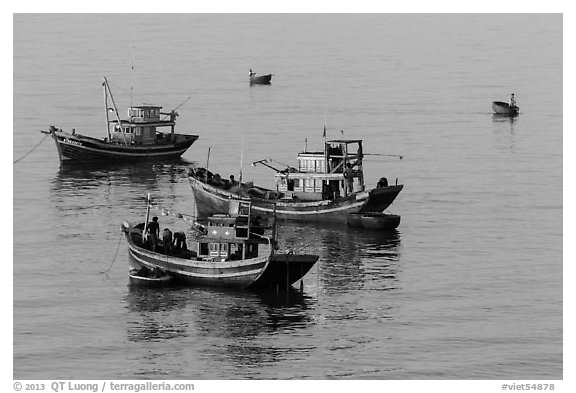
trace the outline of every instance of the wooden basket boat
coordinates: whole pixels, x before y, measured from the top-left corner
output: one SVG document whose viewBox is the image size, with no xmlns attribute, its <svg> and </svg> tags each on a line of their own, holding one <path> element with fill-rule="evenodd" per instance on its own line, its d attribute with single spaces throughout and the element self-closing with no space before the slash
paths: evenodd
<svg viewBox="0 0 576 393">
<path fill-rule="evenodd" d="M 517 106 L 510 106 L 509 103 L 498 101 L 494 101 L 492 104 L 493 113 L 499 115 L 514 116 L 519 114 L 519 107 Z"/>
<path fill-rule="evenodd" d="M 145 267 L 140 268 L 142 269 L 130 269 L 129 276 L 129 283 L 131 286 L 146 287 L 160 287 L 169 285 L 173 281 L 173 277 L 163 271 L 157 269 L 151 270 Z"/>
<path fill-rule="evenodd" d="M 370 230 L 383 231 L 389 231 L 395 229 L 399 226 L 401 218 L 399 215 L 383 213 L 350 213 L 348 220 L 348 225 L 352 227 L 362 228 Z"/>
<path fill-rule="evenodd" d="M 271 84 L 272 73 L 267 75 L 258 75 L 260 76 L 254 75 L 250 75 L 250 83 L 251 85 L 256 84 Z"/>
</svg>

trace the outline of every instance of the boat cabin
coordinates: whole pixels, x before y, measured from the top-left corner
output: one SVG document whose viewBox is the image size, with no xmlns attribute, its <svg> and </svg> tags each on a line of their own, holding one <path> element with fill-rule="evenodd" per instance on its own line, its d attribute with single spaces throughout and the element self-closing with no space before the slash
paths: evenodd
<svg viewBox="0 0 576 393">
<path fill-rule="evenodd" d="M 298 154 L 298 166 L 297 171 L 283 171 L 276 174 L 277 191 L 283 193 L 287 197 L 313 201 L 328 200 L 348 195 L 352 192 L 365 190 L 362 161 L 363 157 L 362 140 L 326 140 L 323 152 L 303 152 Z"/>
<path fill-rule="evenodd" d="M 230 214 L 217 214 L 208 218 L 208 222 L 205 228 L 205 234 L 198 237 L 197 246 L 197 256 L 198 260 L 213 261 L 244 260 L 258 257 L 270 252 L 271 243 L 270 239 L 262 236 L 264 232 L 261 227 L 258 219 L 252 220 L 250 216 L 250 202 L 230 201 Z"/>
<path fill-rule="evenodd" d="M 173 130 L 175 123 L 174 121 L 175 115 L 171 115 L 171 120 L 165 121 L 160 119 L 161 110 L 160 106 L 145 105 L 141 106 L 134 106 L 128 109 L 128 120 L 121 120 L 120 125 L 116 119 L 109 122 L 114 124 L 111 134 L 111 141 L 118 143 L 130 145 L 149 145 L 158 143 L 158 139 L 162 134 L 157 134 L 157 127 L 171 126 Z"/>
<path fill-rule="evenodd" d="M 107 80 L 104 79 L 106 114 L 106 119 L 108 127 L 108 137 L 110 142 L 127 145 L 150 145 L 171 141 L 174 135 L 175 121 L 177 114 L 174 110 L 168 113 L 161 112 L 162 107 L 153 105 L 146 104 L 139 106 L 131 106 L 128 110 L 126 121 L 121 119 L 109 88 Z M 158 132 L 157 127 L 167 127 L 171 127 L 170 135 Z M 113 107 L 108 108 L 108 100 L 109 96 Z M 169 116 L 169 120 L 162 120 L 161 115 Z M 109 118 L 113 112 L 113 119 Z"/>
</svg>

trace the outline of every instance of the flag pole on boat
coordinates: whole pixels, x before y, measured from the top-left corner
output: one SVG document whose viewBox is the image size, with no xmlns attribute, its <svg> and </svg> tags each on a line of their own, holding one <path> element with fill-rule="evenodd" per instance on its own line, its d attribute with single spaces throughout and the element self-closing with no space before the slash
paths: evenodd
<svg viewBox="0 0 576 393">
<path fill-rule="evenodd" d="M 244 138 L 242 135 L 241 144 L 241 149 L 240 166 L 239 181 L 239 185 L 243 184 L 242 183 L 242 176 L 243 156 L 244 142 Z"/>
<path fill-rule="evenodd" d="M 132 108 L 133 104 L 133 84 L 134 68 L 135 50 L 134 45 L 133 48 L 131 70 L 131 74 L 130 93 L 131 93 L 130 100 L 130 108 Z"/>
</svg>

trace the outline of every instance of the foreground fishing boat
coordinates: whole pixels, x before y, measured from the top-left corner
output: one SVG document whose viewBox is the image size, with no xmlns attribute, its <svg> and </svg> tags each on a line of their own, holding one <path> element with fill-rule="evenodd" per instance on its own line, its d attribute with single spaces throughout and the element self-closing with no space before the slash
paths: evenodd
<svg viewBox="0 0 576 393">
<path fill-rule="evenodd" d="M 148 224 L 151 202 L 149 197 L 145 223 L 134 226 L 124 220 L 121 228 L 128 242 L 130 265 L 132 269 L 140 270 L 144 267 L 149 270 L 161 271 L 170 276 L 177 282 L 197 286 L 214 286 L 248 288 L 270 288 L 289 287 L 305 276 L 320 257 L 316 255 L 301 254 L 290 252 L 276 253 L 277 244 L 274 236 L 264 236 L 263 228 L 259 226 L 257 221 L 253 221 L 250 214 L 251 204 L 248 202 L 230 203 L 230 214 L 222 214 L 209 217 L 205 226 L 197 223 L 193 226 L 195 231 L 193 249 L 188 249 L 185 241 L 174 248 L 161 243 L 152 246 L 153 240 L 147 236 L 149 231 Z"/>
<path fill-rule="evenodd" d="M 274 160 L 267 159 L 254 162 L 253 165 L 261 164 L 275 170 L 276 190 L 256 186 L 252 183 L 241 183 L 225 181 L 203 168 L 191 169 L 189 179 L 195 201 L 197 217 L 204 217 L 217 213 L 226 212 L 229 201 L 252 201 L 252 213 L 256 216 L 275 216 L 280 219 L 303 221 L 353 223 L 360 222 L 352 214 L 357 213 L 370 214 L 381 213 L 390 206 L 402 189 L 403 185 L 389 185 L 386 178 L 381 178 L 376 187 L 367 190 L 364 182 L 362 140 L 332 140 L 324 142 L 324 151 L 316 152 L 304 152 L 298 154 L 298 168 L 289 167 L 280 169 L 268 164 Z"/>
<path fill-rule="evenodd" d="M 271 82 L 272 74 L 262 75 L 256 75 L 250 68 L 249 76 L 251 85 L 256 84 L 270 84 Z"/>
<path fill-rule="evenodd" d="M 115 162 L 154 159 L 171 159 L 179 157 L 198 139 L 198 135 L 178 134 L 174 132 L 176 118 L 179 114 L 173 110 L 167 113 L 161 112 L 162 107 L 151 105 L 131 106 L 128 110 L 128 119 L 121 120 L 107 80 L 104 78 L 105 107 L 107 130 L 107 136 L 101 139 L 79 134 L 74 130 L 67 132 L 50 125 L 49 131 L 41 131 L 51 135 L 56 145 L 61 163 L 83 163 L 104 162 L 111 163 Z M 169 127 L 170 132 L 160 132 L 158 128 Z M 109 98 L 113 108 L 109 108 Z M 112 111 L 114 118 L 108 117 Z"/>
<path fill-rule="evenodd" d="M 512 106 L 508 103 L 499 101 L 495 101 L 492 103 L 492 107 L 494 114 L 501 115 L 511 116 L 515 116 L 519 114 L 519 107 L 514 105 Z"/>
</svg>

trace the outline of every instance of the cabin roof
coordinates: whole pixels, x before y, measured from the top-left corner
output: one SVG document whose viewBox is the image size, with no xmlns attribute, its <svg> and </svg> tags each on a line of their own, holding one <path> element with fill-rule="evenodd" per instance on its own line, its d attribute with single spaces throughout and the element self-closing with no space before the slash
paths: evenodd
<svg viewBox="0 0 576 393">
<path fill-rule="evenodd" d="M 348 140 L 344 139 L 340 139 L 338 140 L 330 140 L 325 142 L 328 143 L 343 143 L 347 144 L 354 143 L 359 143 L 363 141 L 360 139 L 352 139 Z"/>
<path fill-rule="evenodd" d="M 160 109 L 163 107 L 161 106 L 154 105 L 148 104 L 142 104 L 144 105 L 135 106 L 131 106 L 131 109 Z"/>
<path fill-rule="evenodd" d="M 233 224 L 237 221 L 235 217 L 231 217 L 227 215 L 218 216 L 220 215 L 218 215 L 214 215 L 208 218 L 208 223 L 224 223 Z"/>
</svg>

